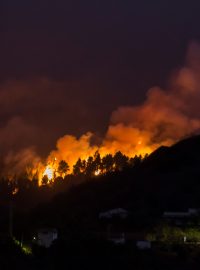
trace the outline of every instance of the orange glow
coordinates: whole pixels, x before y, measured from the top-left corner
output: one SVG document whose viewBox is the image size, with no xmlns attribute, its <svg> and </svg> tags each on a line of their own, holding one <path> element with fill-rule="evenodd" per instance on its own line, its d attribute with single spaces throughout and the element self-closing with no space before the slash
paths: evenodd
<svg viewBox="0 0 200 270">
<path fill-rule="evenodd" d="M 34 148 L 30 147 L 23 149 L 16 153 L 9 152 L 5 157 L 5 173 L 10 180 L 14 179 L 15 175 L 20 174 L 25 169 L 30 180 L 39 179 L 40 184 L 45 174 L 51 182 L 56 176 L 64 176 L 73 172 L 73 167 L 79 159 L 76 174 L 82 173 L 86 168 L 89 156 L 95 158 L 95 154 L 97 150 L 102 158 L 109 154 L 113 156 L 119 151 L 128 157 L 140 156 L 144 157 L 147 153 L 148 155 L 161 146 L 169 146 L 184 138 L 195 134 L 199 134 L 200 128 L 200 112 L 199 108 L 200 92 L 200 83 L 197 62 L 193 59 L 199 59 L 199 47 L 194 44 L 187 57 L 188 65 L 177 71 L 170 80 L 170 89 L 162 89 L 158 87 L 154 87 L 148 90 L 146 98 L 142 104 L 130 106 L 121 106 L 112 112 L 107 130 L 103 138 L 99 138 L 94 134 L 89 131 L 79 137 L 67 134 L 57 140 L 56 146 L 49 154 L 45 161 L 41 161 Z M 107 166 L 92 167 L 97 171 L 91 171 L 94 176 L 105 173 L 107 169 L 112 170 L 117 170 L 117 165 L 108 162 Z M 59 169 L 59 162 L 63 160 L 67 163 L 67 173 Z M 14 127 L 22 125 L 24 131 L 24 125 L 18 119 L 14 121 Z M 135 104 L 135 102 L 130 100 L 130 104 Z M 98 145 L 94 144 L 94 141 L 98 141 Z M 7 138 L 7 130 L 5 134 Z M 105 109 L 102 106 L 101 110 Z M 97 170 L 100 167 L 101 171 Z M 13 129 L 13 122 L 11 126 Z"/>
<path fill-rule="evenodd" d="M 101 170 L 99 169 L 95 171 L 94 175 L 97 176 L 101 174 Z"/>
<path fill-rule="evenodd" d="M 58 170 L 59 162 L 62 160 L 66 161 L 69 165 L 70 168 L 69 173 L 73 173 L 73 167 L 79 158 L 88 161 L 89 156 L 94 156 L 97 150 L 102 158 L 109 154 L 114 156 L 116 152 L 120 151 L 124 154 L 130 158 L 136 155 L 142 155 L 143 157 L 147 154 L 149 154 L 159 146 L 159 144 L 151 145 L 149 139 L 149 134 L 144 132 L 139 132 L 134 128 L 121 125 L 116 125 L 114 126 L 110 126 L 106 136 L 102 143 L 99 147 L 95 145 L 91 146 L 90 141 L 92 134 L 88 133 L 82 136 L 78 140 L 76 137 L 67 135 L 59 139 L 57 143 L 57 150 L 52 151 L 49 156 L 46 162 L 47 166 L 40 165 L 37 169 L 39 177 L 39 184 L 42 185 L 42 178 L 46 175 L 49 181 L 53 181 L 55 177 L 60 176 Z M 99 176 L 106 171 L 98 169 L 94 172 L 94 176 Z M 115 164 L 113 164 L 113 170 L 115 170 Z"/>
<path fill-rule="evenodd" d="M 43 173 L 43 177 L 44 176 L 46 175 L 50 181 L 51 180 L 52 180 L 54 176 L 54 168 L 49 165 L 45 168 L 45 169 Z"/>
<path fill-rule="evenodd" d="M 105 135 L 100 144 L 96 145 L 92 143 L 94 134 L 87 132 L 78 138 L 72 135 L 65 135 L 57 140 L 56 147 L 48 156 L 46 162 L 47 166 L 40 165 L 37 169 L 40 181 L 45 174 L 52 181 L 54 177 L 59 176 L 58 163 L 63 160 L 69 165 L 69 173 L 73 173 L 73 167 L 76 163 L 78 159 L 81 159 L 79 166 L 79 172 L 84 171 L 84 164 L 81 163 L 83 160 L 87 161 L 90 156 L 94 157 L 97 150 L 102 158 L 109 154 L 114 155 L 119 151 L 128 157 L 140 156 L 144 157 L 147 153 L 148 155 L 161 146 L 169 146 L 181 139 L 195 133 L 200 130 L 200 121 L 199 114 L 195 117 L 192 112 L 193 110 L 193 102 L 197 106 L 194 108 L 199 108 L 199 103 L 196 103 L 197 99 L 196 96 L 199 96 L 198 87 L 196 90 L 191 72 L 187 69 L 182 69 L 179 73 L 172 89 L 168 91 L 164 91 L 157 87 L 152 88 L 148 91 L 146 100 L 143 104 L 131 107 L 120 107 L 112 113 L 109 126 Z M 100 170 L 98 169 L 92 174 L 95 176 L 105 172 L 105 167 Z M 31 155 L 27 151 L 24 155 L 25 160 Z M 116 170 L 115 165 L 111 163 L 110 170 Z"/>
<path fill-rule="evenodd" d="M 59 169 L 59 162 L 63 160 L 66 161 L 69 166 L 68 174 L 73 173 L 73 167 L 76 163 L 79 158 L 83 161 L 84 159 L 87 163 L 90 156 L 94 157 L 97 150 L 102 158 L 109 154 L 113 156 L 119 151 L 123 154 L 130 158 L 140 154 L 143 158 L 147 154 L 149 154 L 162 145 L 169 145 L 173 143 L 173 141 L 167 140 L 158 143 L 154 142 L 153 144 L 151 139 L 153 135 L 150 131 L 140 130 L 131 126 L 126 125 L 122 124 L 117 124 L 115 125 L 110 125 L 107 132 L 105 137 L 100 146 L 95 145 L 91 145 L 91 139 L 93 135 L 92 133 L 87 133 L 83 135 L 78 139 L 75 136 L 67 135 L 61 138 L 57 142 L 57 146 L 56 150 L 52 151 L 48 157 L 46 161 L 46 167 L 40 163 L 36 171 L 38 171 L 39 183 L 41 186 L 43 177 L 46 175 L 49 181 L 54 181 L 54 178 L 61 176 Z M 92 174 L 96 177 L 107 171 L 104 169 L 98 169 Z M 115 171 L 116 169 L 114 163 L 111 170 Z M 65 176 L 67 175 L 61 174 Z"/>
<path fill-rule="evenodd" d="M 16 195 L 18 192 L 19 190 L 20 189 L 16 188 L 12 191 L 12 195 Z"/>
<path fill-rule="evenodd" d="M 140 156 L 144 157 L 147 153 L 148 155 L 161 146 L 169 146 L 185 137 L 200 131 L 199 102 L 200 93 L 199 90 L 199 78 L 196 82 L 196 73 L 187 68 L 182 68 L 173 79 L 172 88 L 164 90 L 158 87 L 151 88 L 147 93 L 147 97 L 143 104 L 135 106 L 123 106 L 118 108 L 112 112 L 109 125 L 106 133 L 100 144 L 96 145 L 92 143 L 94 134 L 87 132 L 78 138 L 72 135 L 66 135 L 58 139 L 54 150 L 50 152 L 46 162 L 49 165 L 43 169 L 43 175 L 46 174 L 50 180 L 56 175 L 59 161 L 63 160 L 67 162 L 70 168 L 69 173 L 73 173 L 73 167 L 79 158 L 81 159 L 80 164 L 83 160 L 87 161 L 90 156 L 94 157 L 97 150 L 102 158 L 109 154 L 113 156 L 119 151 L 128 157 Z M 92 174 L 97 176 L 107 170 L 103 167 L 100 172 L 98 169 Z M 79 172 L 84 171 L 84 163 L 79 166 Z M 115 164 L 111 164 L 109 168 L 115 170 Z"/>
</svg>

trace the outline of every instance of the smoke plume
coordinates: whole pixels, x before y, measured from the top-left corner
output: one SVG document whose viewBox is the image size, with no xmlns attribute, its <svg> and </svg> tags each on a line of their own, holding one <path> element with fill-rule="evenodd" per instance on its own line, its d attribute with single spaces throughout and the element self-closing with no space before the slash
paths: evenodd
<svg viewBox="0 0 200 270">
<path fill-rule="evenodd" d="M 173 72 L 167 89 L 162 89 L 158 87 L 154 87 L 148 90 L 146 98 L 143 104 L 136 106 L 122 106 L 118 108 L 112 113 L 109 126 L 104 137 L 99 145 L 93 145 L 92 140 L 93 135 L 90 131 L 77 138 L 72 135 L 66 135 L 58 139 L 55 150 L 51 151 L 47 159 L 47 163 L 55 159 L 60 160 L 66 160 L 71 167 L 76 162 L 78 158 L 86 159 L 98 150 L 102 156 L 109 153 L 113 154 L 118 151 L 120 151 L 129 156 L 133 156 L 137 154 L 143 154 L 151 152 L 161 145 L 170 145 L 185 137 L 198 133 L 200 129 L 200 48 L 198 44 L 194 42 L 189 47 L 188 53 L 186 59 L 186 65 L 182 68 Z M 24 137 L 31 137 L 31 142 L 34 143 L 34 137 L 37 133 L 42 134 L 42 125 L 37 126 L 36 124 L 28 125 L 19 117 L 13 117 L 5 126 L 0 129 L 0 139 L 5 145 L 12 146 L 18 141 L 22 142 Z M 20 167 L 22 163 L 30 163 L 31 155 L 34 162 L 39 159 L 35 153 L 30 147 L 26 148 L 24 144 L 25 154 L 19 151 L 14 154 L 7 153 L 5 160 L 5 164 L 9 164 L 14 160 Z M 49 110 L 49 104 L 54 107 L 54 100 L 59 103 L 55 93 L 47 104 L 45 102 L 45 97 L 51 84 L 47 81 L 43 82 L 44 89 L 39 90 L 38 95 L 42 96 L 43 100 L 39 99 L 40 103 L 44 103 L 45 108 Z M 8 113 L 6 103 L 10 99 L 5 90 L 0 96 L 0 105 L 5 107 L 5 112 Z M 19 95 L 17 94 L 13 96 L 21 101 L 33 98 L 25 92 L 22 88 Z M 64 86 L 60 84 L 56 84 L 62 99 Z M 65 105 L 62 101 L 62 110 L 65 111 Z M 34 97 L 34 102 L 37 104 L 38 99 Z M 15 130 L 15 134 L 12 134 L 13 130 Z M 36 104 L 33 108 L 37 109 Z M 17 163 L 18 158 L 21 161 Z M 39 92 L 46 94 L 42 95 Z"/>
<path fill-rule="evenodd" d="M 145 101 L 143 104 L 136 106 L 122 106 L 112 113 L 109 127 L 100 147 L 91 146 L 90 141 L 91 135 L 83 135 L 79 140 L 71 136 L 65 136 L 58 140 L 56 151 L 52 152 L 50 156 L 58 156 L 68 161 L 71 166 L 75 159 L 82 156 L 84 158 L 95 152 L 97 148 L 102 155 L 109 153 L 113 154 L 118 151 L 120 151 L 129 156 L 133 156 L 136 154 L 141 154 L 150 153 L 158 147 L 162 145 L 168 146 L 185 137 L 200 132 L 200 126 L 200 49 L 198 44 L 192 43 L 189 48 L 186 66 L 177 71 L 172 74 L 168 89 L 162 89 L 158 87 L 154 87 L 149 90 Z"/>
</svg>

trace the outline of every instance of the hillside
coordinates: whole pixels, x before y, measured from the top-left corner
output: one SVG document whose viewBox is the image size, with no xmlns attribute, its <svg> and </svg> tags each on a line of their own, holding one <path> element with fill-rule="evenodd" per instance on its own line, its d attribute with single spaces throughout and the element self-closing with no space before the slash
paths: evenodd
<svg viewBox="0 0 200 270">
<path fill-rule="evenodd" d="M 99 212 L 112 208 L 119 207 L 123 207 L 128 209 L 140 220 L 142 224 L 148 223 L 154 217 L 160 217 L 165 210 L 183 210 L 189 207 L 200 207 L 200 166 L 199 168 L 200 160 L 200 136 L 196 136 L 184 140 L 170 147 L 162 147 L 158 149 L 153 153 L 139 166 L 131 169 L 129 168 L 121 172 L 116 172 L 90 180 L 80 185 L 58 195 L 49 203 L 38 207 L 31 214 L 31 220 L 37 219 L 40 225 L 49 224 L 64 227 L 68 225 L 77 226 L 81 223 L 87 225 L 94 226 Z"/>
<path fill-rule="evenodd" d="M 54 269 L 63 268 L 63 264 L 69 269 L 107 269 L 108 265 L 110 269 L 136 269 L 191 269 L 195 265 L 199 270 L 199 248 L 179 243 L 171 244 L 170 248 L 166 241 L 157 246 L 152 245 L 152 249 L 147 251 L 140 251 L 136 249 L 134 239 L 128 238 L 131 234 L 141 239 L 145 238 L 149 232 L 156 230 L 163 221 L 162 217 L 163 211 L 185 210 L 191 207 L 200 208 L 200 169 L 199 165 L 200 135 L 182 141 L 170 147 L 162 147 L 158 149 L 141 163 L 131 168 L 127 168 L 120 172 L 113 172 L 106 175 L 91 178 L 77 185 L 70 185 L 69 189 L 57 194 L 53 199 L 49 199 L 42 202 L 30 211 L 19 211 L 17 201 L 13 205 L 13 231 L 16 238 L 32 247 L 32 256 L 26 256 L 12 243 L 7 246 L 3 246 L 8 224 L 8 207 L 2 211 L 1 234 L 0 242 L 7 254 L 2 262 L 6 265 L 10 263 L 8 258 L 13 257 L 25 269 Z M 39 228 L 56 228 L 60 234 L 58 240 L 47 250 L 33 245 L 33 237 Z M 98 218 L 100 212 L 120 207 L 127 209 L 130 214 L 126 220 L 114 219 L 107 221 Z M 109 241 L 109 234 L 113 234 L 125 232 L 126 238 L 126 245 L 118 246 Z M 24 208 L 26 200 L 36 198 L 32 190 L 27 194 L 27 188 L 24 192 L 27 196 L 23 198 Z M 52 187 L 44 186 L 40 196 L 47 194 Z M 31 194 L 32 198 L 27 198 Z"/>
</svg>

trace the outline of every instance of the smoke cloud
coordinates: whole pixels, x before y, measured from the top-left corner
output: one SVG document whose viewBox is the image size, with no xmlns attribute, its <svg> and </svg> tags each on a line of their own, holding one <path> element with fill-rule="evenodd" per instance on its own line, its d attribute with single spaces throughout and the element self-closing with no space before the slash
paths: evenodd
<svg viewBox="0 0 200 270">
<path fill-rule="evenodd" d="M 91 132 L 87 132 L 78 138 L 72 135 L 66 135 L 58 139 L 55 150 L 51 151 L 46 162 L 52 162 L 56 157 L 58 161 L 61 160 L 66 160 L 71 167 L 80 158 L 86 159 L 98 150 L 102 156 L 103 155 L 120 151 L 129 156 L 133 156 L 137 154 L 142 154 L 149 153 L 162 145 L 170 145 L 183 138 L 200 132 L 200 48 L 198 44 L 194 42 L 189 46 L 185 67 L 173 72 L 166 90 L 158 87 L 154 87 L 148 90 L 146 98 L 143 104 L 135 106 L 121 106 L 112 113 L 109 126 L 100 144 L 96 145 L 92 142 L 95 134 Z M 1 87 L 0 96 L 0 105 L 2 109 L 0 113 L 3 120 L 5 115 L 7 120 L 0 123 L 0 141 L 2 145 L 1 150 L 4 157 L 4 164 L 10 168 L 10 164 L 13 164 L 14 171 L 31 163 L 40 163 L 40 158 L 36 155 L 37 150 L 36 145 L 39 149 L 45 145 L 47 137 L 52 137 L 51 142 L 55 139 L 56 132 L 52 132 L 52 129 L 58 130 L 60 125 L 67 124 L 75 125 L 71 114 L 81 110 L 83 116 L 86 110 L 82 105 L 79 98 L 73 94 L 75 88 L 71 85 L 64 83 L 53 82 L 45 79 L 40 79 L 38 84 L 38 80 L 33 80 L 30 85 L 26 82 L 8 82 Z M 66 108 L 66 89 L 70 89 L 69 92 L 70 106 Z M 80 122 L 77 124 L 81 125 L 83 119 L 75 117 Z M 15 112 L 14 116 L 10 111 L 10 106 Z M 29 85 L 29 91 L 27 91 L 27 85 Z"/>
<path fill-rule="evenodd" d="M 192 43 L 189 48 L 187 59 L 187 65 L 174 73 L 170 81 L 169 89 L 165 90 L 158 87 L 151 88 L 147 93 L 146 101 L 141 105 L 133 107 L 121 107 L 112 113 L 111 120 L 111 124 L 106 135 L 106 138 L 103 143 L 104 147 L 110 149 L 110 152 L 114 152 L 118 149 L 129 155 L 143 151 L 149 152 L 152 151 L 161 145 L 170 145 L 187 136 L 200 132 L 200 109 L 199 105 L 200 99 L 200 46 L 196 43 Z"/>
<path fill-rule="evenodd" d="M 158 87 L 152 87 L 147 93 L 146 101 L 140 105 L 131 107 L 123 106 L 114 111 L 111 116 L 110 124 L 101 145 L 98 148 L 90 145 L 91 135 L 83 135 L 79 140 L 70 136 L 66 136 L 58 140 L 57 146 L 57 150 L 53 152 L 53 155 L 61 157 L 66 160 L 72 165 L 73 156 L 78 157 L 86 157 L 98 150 L 103 155 L 109 153 L 114 154 L 115 152 L 120 151 L 129 156 L 133 156 L 136 154 L 143 154 L 151 152 L 162 145 L 168 146 L 187 136 L 200 132 L 200 110 L 199 106 L 200 98 L 200 46 L 196 43 L 192 43 L 189 47 L 186 66 L 177 71 L 172 74 L 168 90 L 162 89 Z"/>
<path fill-rule="evenodd" d="M 57 143 L 57 149 L 51 152 L 51 153 L 48 159 L 52 163 L 55 158 L 59 160 L 66 160 L 69 164 L 72 167 L 76 162 L 79 158 L 86 159 L 91 155 L 95 155 L 93 154 L 98 150 L 98 146 L 93 146 L 91 145 L 91 141 L 92 133 L 89 132 L 83 135 L 78 139 L 74 136 L 68 135 L 66 135 L 58 140 Z"/>
</svg>

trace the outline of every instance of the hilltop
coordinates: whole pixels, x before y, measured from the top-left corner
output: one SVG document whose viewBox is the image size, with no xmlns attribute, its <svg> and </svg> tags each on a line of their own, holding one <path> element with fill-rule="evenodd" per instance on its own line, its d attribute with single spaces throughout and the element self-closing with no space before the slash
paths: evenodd
<svg viewBox="0 0 200 270">
<path fill-rule="evenodd" d="M 34 216 L 40 216 L 40 224 L 50 223 L 58 227 L 62 219 L 62 226 L 72 223 L 77 225 L 81 222 L 87 225 L 95 223 L 99 212 L 113 208 L 122 207 L 131 211 L 143 223 L 147 222 L 153 218 L 159 217 L 165 210 L 183 210 L 189 207 L 200 207 L 200 166 L 200 136 L 195 136 L 181 141 L 170 147 L 161 147 L 150 155 L 140 164 L 132 168 L 127 168 L 122 171 L 110 173 L 106 175 L 91 179 L 83 183 L 57 195 L 52 201 L 35 209 Z"/>
<path fill-rule="evenodd" d="M 107 236 L 108 228 L 111 228 L 113 233 L 124 231 L 137 237 L 141 237 L 156 227 L 162 219 L 163 211 L 181 211 L 192 207 L 200 209 L 200 169 L 199 164 L 200 136 L 195 136 L 181 141 L 170 147 L 161 147 L 135 166 L 125 168 L 121 171 L 112 172 L 86 179 L 75 184 L 70 184 L 68 189 L 58 193 L 52 198 L 48 194 L 52 187 L 45 186 L 39 191 L 32 186 L 18 194 L 18 199 L 22 196 L 23 210 L 26 206 L 26 202 L 39 196 L 48 195 L 48 200 L 43 201 L 29 211 L 21 211 L 19 201 L 13 201 L 14 225 L 14 235 L 20 240 L 23 234 L 23 242 L 31 245 L 34 233 L 40 228 L 58 228 L 59 238 L 49 250 L 38 249 L 33 247 L 33 257 L 24 257 L 17 248 L 9 244 L 17 261 L 29 265 L 34 269 L 47 269 L 64 265 L 71 269 L 94 269 L 94 267 L 98 269 L 106 268 L 108 264 L 116 269 L 130 269 L 134 266 L 138 269 L 169 269 L 192 269 L 193 265 L 198 266 L 199 254 L 196 247 L 185 246 L 181 244 L 169 247 L 167 242 L 156 248 L 143 253 L 135 249 L 134 242 L 129 239 L 124 246 L 116 246 L 108 241 Z M 125 208 L 131 214 L 126 221 L 115 219 L 106 222 L 99 219 L 99 213 L 109 210 L 114 208 Z M 5 235 L 7 223 L 8 208 L 4 208 L 1 218 L 1 234 Z M 11 254 L 7 253 L 4 262 L 8 263 L 7 257 L 10 258 Z M 72 176 L 68 181 L 74 181 Z M 194 262 L 190 260 L 192 255 Z M 26 209 L 31 209 L 28 205 Z M 97 266 L 96 261 L 100 262 Z"/>
</svg>

